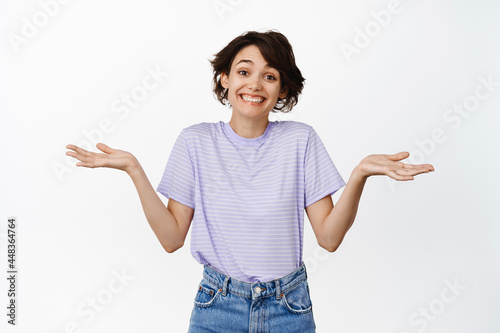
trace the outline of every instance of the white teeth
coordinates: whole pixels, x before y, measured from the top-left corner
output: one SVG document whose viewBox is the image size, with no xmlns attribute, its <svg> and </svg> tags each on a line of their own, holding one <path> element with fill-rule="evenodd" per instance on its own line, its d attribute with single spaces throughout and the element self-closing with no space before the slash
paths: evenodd
<svg viewBox="0 0 500 333">
<path fill-rule="evenodd" d="M 252 102 L 259 103 L 263 102 L 264 98 L 260 97 L 253 98 L 249 96 L 245 95 L 242 95 L 242 98 L 243 100 Z"/>
</svg>

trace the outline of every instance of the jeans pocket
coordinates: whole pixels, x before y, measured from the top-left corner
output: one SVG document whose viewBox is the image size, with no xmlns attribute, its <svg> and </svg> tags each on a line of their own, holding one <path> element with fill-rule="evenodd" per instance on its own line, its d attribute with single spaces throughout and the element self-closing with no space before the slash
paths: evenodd
<svg viewBox="0 0 500 333">
<path fill-rule="evenodd" d="M 206 308 L 212 306 L 219 297 L 222 291 L 221 289 L 204 279 L 203 279 L 198 286 L 198 289 L 194 301 L 194 305 L 200 307 Z"/>
<path fill-rule="evenodd" d="M 283 292 L 281 304 L 289 311 L 295 314 L 304 314 L 309 313 L 312 309 L 312 303 L 310 297 L 308 284 L 307 280 L 304 280 L 299 283 L 293 287 Z"/>
</svg>

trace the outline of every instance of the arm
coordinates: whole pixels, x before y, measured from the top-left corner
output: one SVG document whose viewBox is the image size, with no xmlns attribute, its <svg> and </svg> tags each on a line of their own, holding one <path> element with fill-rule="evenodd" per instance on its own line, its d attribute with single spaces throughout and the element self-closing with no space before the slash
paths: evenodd
<svg viewBox="0 0 500 333">
<path fill-rule="evenodd" d="M 65 147 L 71 150 L 65 153 L 81 161 L 75 165 L 81 167 L 94 168 L 105 167 L 117 169 L 125 171 L 131 178 L 138 192 L 144 212 L 149 223 L 155 234 L 163 247 L 167 252 L 171 253 L 182 247 L 194 214 L 194 209 L 184 205 L 172 199 L 169 199 L 167 208 L 163 203 L 153 188 L 140 164 L 136 158 L 128 152 L 117 149 L 113 149 L 102 143 L 98 143 L 96 147 L 105 153 L 98 153 L 90 152 L 71 144 Z"/>
<path fill-rule="evenodd" d="M 379 175 L 387 175 L 394 179 L 402 181 L 407 180 L 414 180 L 413 176 L 422 173 L 427 173 L 434 170 L 433 166 L 429 164 L 415 165 L 405 164 L 397 161 L 408 157 L 409 153 L 404 152 L 392 155 L 382 155 L 384 154 L 371 155 L 365 158 L 355 167 L 345 188 L 335 207 L 333 207 L 331 196 L 327 196 L 305 208 L 318 241 L 318 244 L 329 252 L 333 252 L 339 247 L 343 240 L 345 235 L 352 225 L 356 216 L 361 195 L 368 176 Z"/>
<path fill-rule="evenodd" d="M 316 207 L 327 206 L 331 207 L 321 224 L 320 231 L 317 235 L 319 245 L 330 252 L 334 252 L 341 243 L 345 235 L 352 225 L 356 216 L 361 195 L 367 178 L 362 175 L 357 166 L 352 173 L 341 196 L 334 208 L 330 195 L 322 199 L 306 208 L 308 216 L 315 213 L 311 212 Z"/>
<path fill-rule="evenodd" d="M 142 167 L 135 158 L 133 166 L 126 172 L 131 178 L 137 190 L 147 221 L 163 247 L 168 253 L 172 253 L 183 246 L 194 212 L 192 208 L 179 203 L 172 199 L 169 199 L 167 208 L 157 194 L 148 179 Z"/>
</svg>

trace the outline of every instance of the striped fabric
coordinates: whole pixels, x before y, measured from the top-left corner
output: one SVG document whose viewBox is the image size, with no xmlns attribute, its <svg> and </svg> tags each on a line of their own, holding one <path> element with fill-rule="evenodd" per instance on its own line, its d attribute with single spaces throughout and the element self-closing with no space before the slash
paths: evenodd
<svg viewBox="0 0 500 333">
<path fill-rule="evenodd" d="M 319 137 L 312 126 L 296 121 L 270 121 L 264 134 L 256 138 L 244 138 L 235 133 L 229 124 L 221 121 L 217 123 L 198 123 L 182 129 L 173 147 L 161 180 L 156 191 L 194 209 L 194 215 L 191 225 L 191 254 L 201 264 L 207 264 L 219 271 L 239 280 L 252 283 L 269 281 L 287 274 L 301 266 L 303 245 L 304 208 L 328 195 L 332 195 L 346 184 L 337 170 Z"/>
</svg>

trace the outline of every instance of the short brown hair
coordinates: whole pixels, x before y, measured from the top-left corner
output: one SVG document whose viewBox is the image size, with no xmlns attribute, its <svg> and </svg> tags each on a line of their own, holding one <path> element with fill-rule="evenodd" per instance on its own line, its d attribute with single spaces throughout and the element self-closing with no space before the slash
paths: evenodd
<svg viewBox="0 0 500 333">
<path fill-rule="evenodd" d="M 221 85 L 221 73 L 229 75 L 232 63 L 238 52 L 243 48 L 250 45 L 254 45 L 258 47 L 263 57 L 271 67 L 275 68 L 280 73 L 281 90 L 289 89 L 286 98 L 278 98 L 277 103 L 271 111 L 274 112 L 280 111 L 284 113 L 291 111 L 293 107 L 297 104 L 299 96 L 303 88 L 305 79 L 296 65 L 292 47 L 287 38 L 282 34 L 276 31 L 270 30 L 266 32 L 247 31 L 234 39 L 225 47 L 220 51 L 214 55 L 214 59 L 209 61 L 213 68 L 213 91 L 216 97 L 223 105 L 227 105 L 228 101 L 228 91 Z"/>
</svg>

